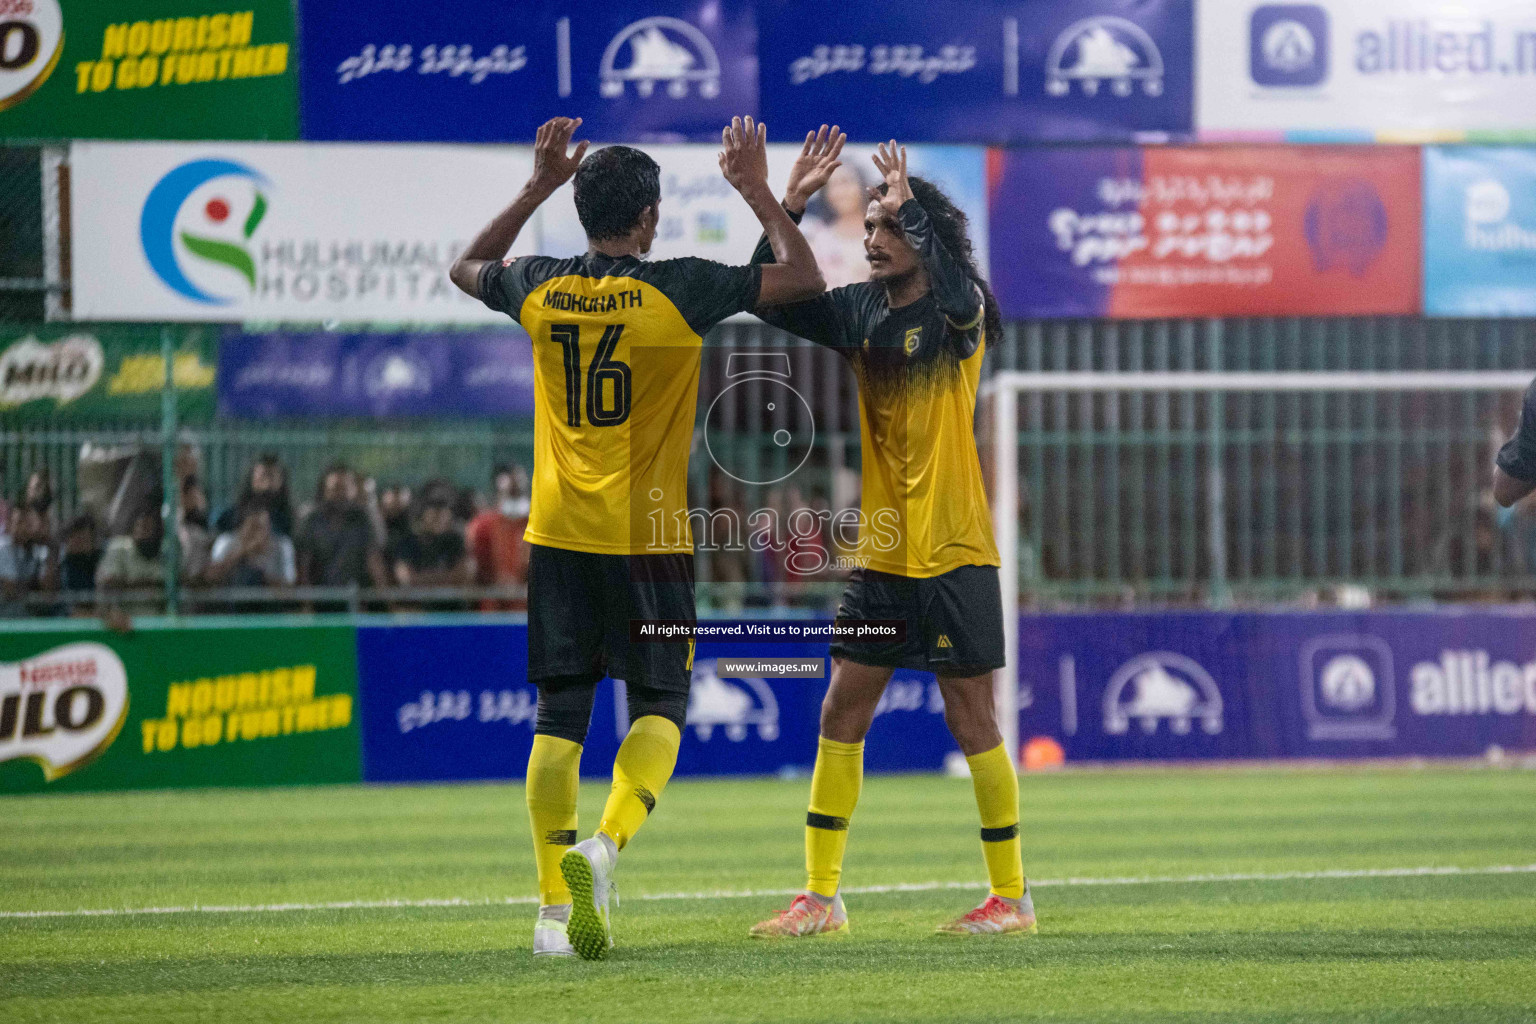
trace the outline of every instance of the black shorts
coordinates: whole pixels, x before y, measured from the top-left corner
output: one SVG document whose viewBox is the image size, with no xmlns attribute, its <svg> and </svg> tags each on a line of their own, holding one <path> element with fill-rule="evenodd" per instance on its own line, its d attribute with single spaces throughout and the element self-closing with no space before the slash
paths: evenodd
<svg viewBox="0 0 1536 1024">
<path fill-rule="evenodd" d="M 868 569 L 854 571 L 837 613 L 837 620 L 903 620 L 908 624 L 905 641 L 839 641 L 832 644 L 831 655 L 866 665 L 921 670 L 948 676 L 976 676 L 1005 666 L 1005 644 L 998 568 L 991 566 L 963 565 L 933 578 L 911 578 Z"/>
<path fill-rule="evenodd" d="M 694 559 L 691 553 L 640 555 L 597 554 L 531 544 L 528 587 L 529 681 L 534 682 L 558 676 L 585 676 L 595 681 L 604 675 L 656 689 L 687 692 L 691 677 L 693 640 L 630 643 L 630 621 L 658 619 L 696 621 L 694 597 Z"/>
</svg>

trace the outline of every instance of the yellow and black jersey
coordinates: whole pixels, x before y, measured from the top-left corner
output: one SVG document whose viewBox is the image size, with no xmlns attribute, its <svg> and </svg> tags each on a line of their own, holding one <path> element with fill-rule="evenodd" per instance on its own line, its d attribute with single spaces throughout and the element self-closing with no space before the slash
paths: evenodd
<svg viewBox="0 0 1536 1024">
<path fill-rule="evenodd" d="M 535 376 L 535 456 L 530 517 L 525 536 L 528 542 L 577 551 L 623 555 L 693 551 L 687 516 L 687 467 L 694 428 L 703 333 L 722 319 L 755 306 L 761 282 L 760 266 L 729 267 L 709 260 L 690 258 L 653 262 L 591 253 L 572 258 L 525 257 L 486 264 L 479 279 L 478 294 L 485 304 L 516 319 L 532 338 Z"/>
<path fill-rule="evenodd" d="M 965 565 L 1000 566 L 974 434 L 975 401 L 985 349 L 984 306 L 980 290 L 935 238 L 925 210 L 911 199 L 898 211 L 901 228 L 922 259 L 932 285 L 930 292 L 909 305 L 890 309 L 883 286 L 866 282 L 835 289 L 807 302 L 756 311 L 764 320 L 814 342 L 837 349 L 849 359 L 858 378 L 862 456 L 861 532 L 857 555 L 863 564 L 880 572 L 927 579 Z M 760 244 L 753 261 L 771 262 L 771 250 Z"/>
</svg>

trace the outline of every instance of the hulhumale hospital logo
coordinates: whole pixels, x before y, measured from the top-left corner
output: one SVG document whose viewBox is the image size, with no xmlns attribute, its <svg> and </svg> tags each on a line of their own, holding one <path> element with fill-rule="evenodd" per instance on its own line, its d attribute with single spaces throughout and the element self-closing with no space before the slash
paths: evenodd
<svg viewBox="0 0 1536 1024">
<path fill-rule="evenodd" d="M 167 173 L 148 194 L 141 216 L 140 232 L 144 253 L 153 271 L 168 287 L 189 300 L 208 305 L 228 305 L 239 296 L 214 294 L 189 278 L 182 256 L 231 270 L 244 279 L 251 294 L 256 290 L 256 268 L 248 243 L 266 215 L 268 181 L 257 171 L 230 160 L 208 159 L 186 162 Z M 245 196 L 245 188 L 207 189 L 203 188 L 224 178 L 250 181 L 253 198 L 241 202 L 249 209 L 237 209 L 236 196 Z M 189 202 L 196 193 L 199 203 Z"/>
</svg>

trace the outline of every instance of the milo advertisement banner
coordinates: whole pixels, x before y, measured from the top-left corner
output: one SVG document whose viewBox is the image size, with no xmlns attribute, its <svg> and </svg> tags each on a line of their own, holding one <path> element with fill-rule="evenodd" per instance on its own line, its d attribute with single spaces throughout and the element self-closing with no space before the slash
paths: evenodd
<svg viewBox="0 0 1536 1024">
<path fill-rule="evenodd" d="M 360 778 L 355 629 L 339 627 L 146 629 L 126 635 L 91 632 L 33 632 L 0 634 L 0 792 L 50 791 L 349 782 Z"/>
<path fill-rule="evenodd" d="M 205 422 L 213 416 L 218 338 L 216 329 L 208 326 L 76 325 L 0 325 L 0 418 L 100 421 L 159 418 L 165 375 L 161 330 L 173 330 L 172 376 L 181 420 Z"/>
<path fill-rule="evenodd" d="M 298 130 L 293 15 L 290 0 L 0 0 L 0 139 L 30 138 L 294 139 Z"/>
</svg>

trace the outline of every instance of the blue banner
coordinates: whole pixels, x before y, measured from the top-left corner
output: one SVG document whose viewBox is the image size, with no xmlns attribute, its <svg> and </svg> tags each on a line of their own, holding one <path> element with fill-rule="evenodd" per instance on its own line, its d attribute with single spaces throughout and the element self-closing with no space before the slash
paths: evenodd
<svg viewBox="0 0 1536 1024">
<path fill-rule="evenodd" d="M 530 340 L 520 328 L 510 325 L 506 328 L 444 333 L 356 334 L 289 332 L 259 334 L 232 333 L 223 339 L 217 391 L 219 415 L 240 418 L 295 416 L 342 417 L 442 417 L 527 416 L 533 411 L 533 366 Z"/>
<path fill-rule="evenodd" d="M 518 623 L 457 626 L 363 627 L 357 633 L 364 779 L 371 781 L 458 780 L 523 777 L 532 741 L 538 692 L 526 679 L 527 627 Z M 716 669 L 720 657 L 827 657 L 827 644 L 734 643 L 699 643 L 676 775 L 793 774 L 808 772 L 815 761 L 820 710 L 828 679 L 777 679 L 722 677 Z M 932 677 L 898 671 L 880 704 L 869 739 L 866 766 L 870 771 L 938 771 L 956 747 L 943 721 L 943 702 Z M 629 722 L 622 684 L 600 683 L 582 761 L 583 775 L 606 777 Z"/>
<path fill-rule="evenodd" d="M 537 125 L 555 115 L 584 117 L 580 137 L 600 141 L 716 141 L 731 116 L 758 111 L 756 24 L 752 5 L 690 0 L 610 7 L 562 2 L 534 5 L 448 0 L 427 4 L 393 0 L 372 0 L 363 14 L 353 5 L 309 3 L 300 8 L 301 137 L 313 140 L 532 142 Z"/>
<path fill-rule="evenodd" d="M 1209 612 L 1025 616 L 1020 628 L 1022 736 L 1048 735 L 1061 740 L 1069 760 L 1409 756 L 1481 756 L 1492 747 L 1528 749 L 1536 745 L 1536 615 L 1521 612 L 1221 613 Z"/>
<path fill-rule="evenodd" d="M 1028 141 L 1183 137 L 1192 131 L 1193 83 L 1193 12 L 1191 0 L 992 0 L 966 5 L 887 2 L 834 5 L 803 0 L 764 0 L 760 8 L 762 117 L 785 138 L 823 122 L 838 122 L 853 139 L 1000 143 Z"/>
<path fill-rule="evenodd" d="M 1426 147 L 1424 151 L 1424 280 L 1425 312 L 1431 315 L 1476 317 L 1495 316 L 1528 316 L 1536 314 L 1536 147 Z"/>
</svg>

